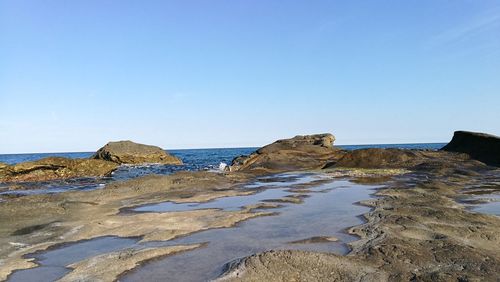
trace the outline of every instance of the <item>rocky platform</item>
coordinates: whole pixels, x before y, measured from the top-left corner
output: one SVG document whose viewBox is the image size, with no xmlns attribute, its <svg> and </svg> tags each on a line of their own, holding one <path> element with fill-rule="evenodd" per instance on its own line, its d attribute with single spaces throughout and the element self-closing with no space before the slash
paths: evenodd
<svg viewBox="0 0 500 282">
<path fill-rule="evenodd" d="M 377 199 L 363 202 L 363 204 L 372 207 L 372 211 L 365 215 L 367 223 L 351 228 L 348 232 L 359 236 L 360 240 L 351 244 L 352 251 L 346 256 L 297 251 L 274 251 L 257 254 L 232 263 L 221 281 L 460 281 L 498 281 L 500 271 L 500 217 L 471 212 L 456 202 L 468 188 L 494 190 L 500 192 L 500 170 L 491 168 L 485 170 L 483 165 L 466 174 L 454 174 L 452 169 L 446 177 L 432 172 L 416 171 L 396 177 L 387 183 L 387 187 L 376 192 Z"/>
<path fill-rule="evenodd" d="M 13 270 L 35 267 L 36 263 L 24 255 L 70 242 L 105 236 L 138 237 L 145 241 L 166 240 L 207 229 L 228 227 L 247 219 L 270 214 L 249 208 L 236 211 L 199 210 L 165 213 L 120 214 L 121 210 L 139 205 L 168 201 L 185 202 L 196 202 L 248 193 L 237 188 L 255 178 L 255 173 L 312 169 L 338 176 L 359 177 L 359 183 L 377 182 L 386 185 L 376 193 L 377 198 L 361 203 L 373 208 L 371 212 L 365 214 L 366 224 L 350 228 L 348 232 L 359 236 L 360 240 L 351 244 L 352 252 L 345 256 L 296 251 L 273 251 L 254 255 L 231 264 L 222 280 L 249 281 L 496 281 L 500 272 L 500 217 L 471 212 L 458 202 L 469 191 L 500 191 L 500 169 L 487 165 L 476 158 L 475 154 L 443 151 L 376 149 L 349 151 L 338 150 L 333 147 L 333 135 L 315 135 L 282 140 L 262 148 L 250 156 L 234 160 L 232 172 L 221 174 L 202 172 L 183 172 L 168 176 L 148 176 L 120 183 L 109 184 L 103 189 L 84 192 L 68 192 L 55 195 L 34 195 L 4 200 L 0 206 L 0 280 L 5 279 Z M 75 269 L 67 278 L 77 277 L 81 279 L 102 277 L 103 268 L 87 267 L 97 260 L 103 265 L 112 262 L 114 271 L 106 277 L 112 280 L 120 273 L 136 267 L 139 262 L 199 246 L 180 246 L 181 249 L 147 250 L 127 253 L 126 260 L 115 259 L 124 256 L 114 253 L 93 258 L 74 265 Z M 387 172 L 398 171 L 395 176 Z"/>
<path fill-rule="evenodd" d="M 361 203 L 374 208 L 365 216 L 367 223 L 353 227 L 347 231 L 361 239 L 351 244 L 352 252 L 345 256 L 298 251 L 271 251 L 253 255 L 229 264 L 226 272 L 219 280 L 224 281 L 497 281 L 500 274 L 500 217 L 471 212 L 457 202 L 470 190 L 494 192 L 500 192 L 500 169 L 494 167 L 497 153 L 500 148 L 494 136 L 483 134 L 456 133 L 452 141 L 441 151 L 386 149 L 366 149 L 342 152 L 342 156 L 326 165 L 323 170 L 340 175 L 347 171 L 354 175 L 366 175 L 361 182 L 381 182 L 387 186 L 376 193 L 377 199 Z M 380 169 L 403 169 L 407 172 L 391 179 L 376 177 L 376 171 Z"/>
<path fill-rule="evenodd" d="M 234 211 L 224 211 L 215 209 L 193 210 L 178 212 L 120 214 L 124 208 L 167 201 L 184 202 L 201 202 L 208 201 L 221 197 L 249 194 L 237 188 L 238 184 L 243 183 L 249 179 L 246 175 L 238 173 L 227 175 L 205 172 L 180 172 L 175 174 L 166 176 L 153 175 L 122 182 L 108 184 L 105 188 L 91 191 L 78 191 L 55 194 L 32 195 L 16 198 L 10 198 L 0 204 L 0 281 L 5 280 L 13 270 L 37 267 L 36 263 L 24 255 L 59 246 L 66 243 L 106 236 L 132 237 L 139 238 L 144 242 L 166 240 L 207 229 L 229 227 L 241 221 L 258 216 L 269 215 L 268 212 L 254 211 L 250 208 Z M 133 252 L 127 255 L 127 261 L 117 260 L 113 268 L 122 269 L 117 275 L 137 266 L 135 262 L 144 260 L 144 252 Z M 157 256 L 164 256 L 166 253 L 150 251 L 147 259 Z M 87 270 L 87 278 L 98 274 Z M 96 272 L 104 270 L 100 268 L 94 268 Z"/>
</svg>

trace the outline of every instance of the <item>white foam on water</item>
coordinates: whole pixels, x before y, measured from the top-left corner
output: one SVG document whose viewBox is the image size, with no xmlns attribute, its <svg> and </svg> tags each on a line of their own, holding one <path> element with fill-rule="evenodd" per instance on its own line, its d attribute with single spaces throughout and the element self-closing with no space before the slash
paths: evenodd
<svg viewBox="0 0 500 282">
<path fill-rule="evenodd" d="M 222 162 L 220 162 L 219 166 L 219 170 L 222 171 L 226 171 L 226 170 L 228 166 L 226 163 Z"/>
</svg>

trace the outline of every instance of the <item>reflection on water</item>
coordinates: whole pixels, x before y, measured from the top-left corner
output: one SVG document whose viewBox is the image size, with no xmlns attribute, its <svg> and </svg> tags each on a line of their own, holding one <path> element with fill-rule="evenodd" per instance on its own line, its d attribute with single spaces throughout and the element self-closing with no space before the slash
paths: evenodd
<svg viewBox="0 0 500 282">
<path fill-rule="evenodd" d="M 76 243 L 68 244 L 62 247 L 28 256 L 35 258 L 42 267 L 38 267 L 15 272 L 9 277 L 8 281 L 55 281 L 71 271 L 66 266 L 93 256 L 99 255 L 105 253 L 127 248 L 134 246 L 138 239 L 111 237 L 102 237 Z"/>
<path fill-rule="evenodd" d="M 160 281 L 166 277 L 174 281 L 204 281 L 212 279 L 220 275 L 225 264 L 234 260 L 259 252 L 272 249 L 296 249 L 347 254 L 348 248 L 345 244 L 356 239 L 343 231 L 348 227 L 360 224 L 364 221 L 358 216 L 370 210 L 366 207 L 352 204 L 364 199 L 368 199 L 372 187 L 349 184 L 349 188 L 335 188 L 341 186 L 345 187 L 347 183 L 340 181 L 314 187 L 313 191 L 331 188 L 324 193 L 311 193 L 310 197 L 306 198 L 303 204 L 289 204 L 278 210 L 280 215 L 265 217 L 261 217 L 246 221 L 233 228 L 208 230 L 172 241 L 173 244 L 181 244 L 205 242 L 209 242 L 207 247 L 183 253 L 152 262 L 122 277 L 119 281 Z M 289 244 L 292 242 L 318 236 L 333 236 L 340 240 L 335 242 L 304 244 Z"/>
<path fill-rule="evenodd" d="M 307 173 L 299 174 L 284 173 L 278 175 L 262 177 L 251 183 L 243 186 L 243 188 L 254 190 L 259 189 L 258 192 L 252 195 L 224 197 L 207 202 L 201 203 L 177 203 L 169 201 L 155 204 L 150 204 L 137 207 L 131 210 L 135 212 L 155 212 L 178 211 L 182 211 L 198 209 L 221 209 L 229 211 L 238 210 L 245 206 L 253 205 L 263 201 L 277 199 L 292 195 L 287 189 L 299 185 L 305 184 L 324 179 L 324 176 Z M 281 187 L 281 189 L 270 189 Z"/>
<path fill-rule="evenodd" d="M 291 194 L 283 190 L 270 189 L 251 196 L 235 196 L 219 198 L 209 202 L 203 203 L 183 203 L 165 202 L 157 204 L 148 205 L 142 206 L 132 209 L 132 211 L 139 212 L 156 212 L 179 211 L 183 211 L 199 209 L 221 209 L 229 211 L 238 210 L 245 206 L 252 205 L 265 200 L 276 199 L 284 197 Z"/>
<path fill-rule="evenodd" d="M 201 204 L 187 203 L 178 204 L 169 202 L 137 208 L 143 212 L 154 211 L 172 211 L 205 208 L 236 209 L 243 205 L 254 204 L 267 199 L 295 195 L 308 195 L 301 204 L 282 203 L 280 208 L 273 209 L 278 214 L 271 216 L 254 218 L 241 223 L 231 228 L 214 229 L 196 233 L 170 241 L 139 243 L 135 239 L 110 237 L 103 237 L 84 242 L 79 242 L 60 248 L 33 255 L 42 266 L 32 269 L 15 272 L 8 281 L 50 281 L 61 277 L 68 272 L 67 265 L 95 255 L 127 248 L 138 248 L 208 242 L 206 247 L 178 254 L 151 262 L 122 277 L 119 281 L 163 281 L 167 278 L 171 281 L 204 281 L 217 277 L 226 263 L 258 252 L 273 249 L 295 249 L 330 252 L 344 255 L 349 251 L 346 244 L 356 239 L 344 232 L 345 228 L 363 223 L 359 215 L 369 211 L 367 207 L 356 205 L 358 201 L 369 198 L 375 186 L 362 186 L 342 180 L 316 182 L 319 178 L 312 174 L 288 175 L 265 179 L 259 179 L 259 189 L 269 188 L 253 195 L 228 197 Z M 328 241 L 299 244 L 289 244 L 293 242 L 320 236 L 336 237 L 338 241 Z M 245 187 L 252 187 L 257 183 Z M 295 193 L 293 188 L 299 189 Z"/>
<path fill-rule="evenodd" d="M 471 210 L 477 212 L 495 215 L 500 216 L 500 194 L 486 194 L 482 195 L 477 195 L 468 200 L 469 204 L 471 204 Z"/>
</svg>

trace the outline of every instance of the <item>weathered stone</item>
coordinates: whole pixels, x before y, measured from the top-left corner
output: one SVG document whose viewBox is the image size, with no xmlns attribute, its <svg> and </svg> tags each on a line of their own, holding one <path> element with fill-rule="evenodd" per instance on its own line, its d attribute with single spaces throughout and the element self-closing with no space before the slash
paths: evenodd
<svg viewBox="0 0 500 282">
<path fill-rule="evenodd" d="M 420 151 L 397 149 L 367 148 L 369 149 L 360 149 L 347 152 L 339 161 L 334 164 L 335 167 L 367 168 L 408 168 L 423 162 L 424 158 Z"/>
<path fill-rule="evenodd" d="M 338 256 L 334 254 L 287 250 L 274 250 L 261 253 L 258 253 L 231 263 L 226 265 L 227 269 L 223 276 L 215 280 L 216 282 L 229 281 L 243 281 L 247 282 L 268 281 L 388 281 L 389 274 L 355 258 Z"/>
<path fill-rule="evenodd" d="M 385 149 L 381 148 L 371 148 L 367 149 L 360 149 L 346 152 L 338 161 L 329 163 L 323 168 L 350 168 L 373 169 L 405 169 L 423 171 L 432 171 L 437 174 L 462 173 L 469 173 L 476 170 L 480 170 L 486 167 L 483 163 L 472 159 L 466 154 L 460 154 L 442 151 L 420 150 L 398 149 L 389 148 Z"/>
<path fill-rule="evenodd" d="M 0 281 L 7 280 L 7 276 L 16 269 L 24 269 L 38 266 L 34 260 L 25 255 L 66 243 L 106 236 L 132 237 L 139 238 L 143 241 L 164 241 L 208 229 L 230 227 L 245 220 L 261 216 L 267 216 L 273 213 L 255 211 L 251 208 L 229 211 L 218 209 L 188 210 L 190 211 L 150 213 L 120 214 L 120 210 L 140 205 L 167 201 L 182 202 L 204 202 L 223 197 L 249 195 L 239 187 L 250 179 L 250 175 L 237 173 L 223 174 L 201 171 L 195 172 L 180 172 L 170 175 L 149 175 L 122 182 L 118 181 L 108 184 L 105 188 L 88 191 L 69 191 L 64 193 L 32 195 L 22 197 L 10 198 L 0 204 Z M 119 278 L 108 279 L 108 274 L 99 278 L 103 281 L 115 281 Z M 85 260 L 73 265 L 78 273 L 78 266 L 85 266 Z M 123 261 L 115 267 L 121 267 L 127 262 Z M 97 280 L 92 277 L 84 280 L 89 281 Z M 97 271 L 103 270 L 98 266 Z M 90 277 L 93 273 L 87 273 Z"/>
<path fill-rule="evenodd" d="M 0 168 L 0 181 L 3 182 L 40 181 L 45 181 L 59 179 L 63 179 L 83 177 L 98 177 L 107 176 L 119 166 L 112 162 L 102 160 L 88 159 L 73 159 L 58 157 L 50 157 L 34 161 L 26 162 Z"/>
<path fill-rule="evenodd" d="M 7 173 L 7 169 L 9 166 L 7 164 L 0 162 L 0 179 Z"/>
<path fill-rule="evenodd" d="M 456 131 L 451 141 L 441 149 L 445 151 L 465 153 L 469 155 L 473 158 L 492 166 L 500 166 L 500 137 L 488 134 L 464 131 Z"/>
<path fill-rule="evenodd" d="M 111 161 L 120 164 L 135 164 L 154 163 L 180 165 L 183 162 L 178 158 L 169 154 L 159 147 L 135 143 L 131 141 L 119 141 L 117 142 L 110 142 L 96 152 L 91 158 Z"/>
<path fill-rule="evenodd" d="M 282 139 L 261 148 L 256 151 L 259 153 L 273 153 L 285 150 L 292 150 L 315 153 L 318 152 L 322 153 L 326 150 L 332 150 L 335 138 L 332 134 L 326 133 L 327 134 L 304 135 L 299 135 L 289 139 Z"/>
<path fill-rule="evenodd" d="M 333 143 L 335 139 L 332 134 L 319 134 L 314 135 L 297 136 L 290 139 L 282 139 L 261 148 L 255 152 L 248 156 L 241 156 L 234 159 L 230 168 L 231 171 L 277 172 L 280 171 L 310 169 L 322 168 L 327 163 L 338 159 L 344 152 L 333 147 Z"/>
</svg>

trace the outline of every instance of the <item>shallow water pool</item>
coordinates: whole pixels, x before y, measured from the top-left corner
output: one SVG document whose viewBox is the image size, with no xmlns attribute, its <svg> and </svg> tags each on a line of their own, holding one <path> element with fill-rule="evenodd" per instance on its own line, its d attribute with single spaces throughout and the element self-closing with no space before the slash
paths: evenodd
<svg viewBox="0 0 500 282">
<path fill-rule="evenodd" d="M 302 197 L 303 203 L 280 202 L 280 208 L 273 208 L 275 215 L 250 219 L 230 228 L 213 229 L 196 233 L 168 241 L 139 243 L 137 238 L 102 237 L 66 245 L 32 255 L 41 266 L 36 268 L 16 272 L 9 277 L 9 281 L 50 281 L 59 279 L 70 271 L 66 266 L 72 263 L 97 255 L 129 248 L 139 249 L 149 247 L 199 243 L 207 242 L 205 247 L 155 260 L 144 265 L 121 277 L 119 281 L 166 281 L 205 281 L 215 278 L 221 274 L 226 264 L 237 259 L 259 252 L 274 249 L 297 249 L 345 254 L 349 252 L 348 243 L 357 239 L 345 232 L 346 228 L 364 223 L 360 215 L 369 211 L 367 207 L 355 204 L 359 201 L 370 198 L 370 194 L 379 186 L 360 185 L 344 180 L 327 179 L 322 175 L 301 174 L 262 179 L 244 186 L 247 190 L 258 189 L 258 193 L 245 196 L 223 197 L 207 203 L 178 203 L 168 202 L 135 208 L 141 212 L 166 212 L 205 208 L 214 208 L 232 210 L 268 200 L 274 200 L 286 197 Z M 322 243 L 290 243 L 314 237 L 330 237 Z M 331 241 L 332 237 L 336 237 L 339 241 Z"/>
</svg>

